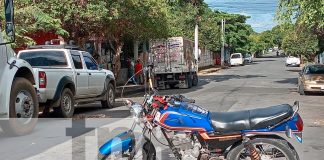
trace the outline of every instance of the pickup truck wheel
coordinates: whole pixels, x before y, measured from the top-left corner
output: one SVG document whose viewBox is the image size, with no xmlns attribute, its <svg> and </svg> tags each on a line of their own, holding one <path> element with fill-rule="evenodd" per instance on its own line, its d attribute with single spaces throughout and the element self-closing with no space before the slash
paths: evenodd
<svg viewBox="0 0 324 160">
<path fill-rule="evenodd" d="M 13 82 L 10 95 L 9 118 L 9 120 L 1 121 L 1 126 L 5 133 L 11 136 L 20 136 L 25 135 L 31 133 L 35 126 L 37 122 L 38 118 L 39 106 L 37 98 L 35 89 L 29 80 L 23 78 L 17 77 Z"/>
<path fill-rule="evenodd" d="M 113 108 L 115 104 L 115 94 L 113 85 L 110 82 L 107 87 L 107 89 L 105 100 L 101 101 L 102 107 L 105 108 Z"/>
<path fill-rule="evenodd" d="M 61 94 L 60 101 L 60 105 L 59 107 L 53 108 L 55 114 L 58 116 L 65 118 L 71 118 L 73 116 L 74 112 L 74 102 L 73 95 L 72 91 L 68 88 L 65 88 Z"/>
</svg>

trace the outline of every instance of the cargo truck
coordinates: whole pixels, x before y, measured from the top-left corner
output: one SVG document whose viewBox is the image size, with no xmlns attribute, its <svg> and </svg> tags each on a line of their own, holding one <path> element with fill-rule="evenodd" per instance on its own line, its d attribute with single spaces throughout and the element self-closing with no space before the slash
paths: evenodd
<svg viewBox="0 0 324 160">
<path fill-rule="evenodd" d="M 197 76 L 198 68 L 198 57 L 195 57 L 194 52 L 194 43 L 191 41 L 182 37 L 173 37 L 165 40 L 161 40 L 151 41 L 150 46 L 150 50 L 153 57 L 154 63 L 155 85 L 158 89 L 167 89 L 175 87 L 184 88 L 190 88 L 198 84 L 198 74 Z"/>
</svg>

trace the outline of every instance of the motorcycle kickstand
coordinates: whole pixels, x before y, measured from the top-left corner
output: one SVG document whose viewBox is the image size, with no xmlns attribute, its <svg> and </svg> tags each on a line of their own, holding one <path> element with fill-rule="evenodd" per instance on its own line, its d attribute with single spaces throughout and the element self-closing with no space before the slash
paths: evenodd
<svg viewBox="0 0 324 160">
<path fill-rule="evenodd" d="M 244 136 L 243 138 L 243 142 L 244 148 L 248 150 L 250 152 L 250 156 L 251 160 L 261 160 L 261 158 L 259 154 L 256 149 L 251 142 L 251 139 L 247 137 Z"/>
</svg>

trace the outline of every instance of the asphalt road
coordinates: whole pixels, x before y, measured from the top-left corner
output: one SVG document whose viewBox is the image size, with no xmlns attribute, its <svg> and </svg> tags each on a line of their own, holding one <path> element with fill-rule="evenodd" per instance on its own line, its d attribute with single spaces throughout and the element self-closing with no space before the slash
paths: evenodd
<svg viewBox="0 0 324 160">
<path fill-rule="evenodd" d="M 229 111 L 271 106 L 286 103 L 292 104 L 296 100 L 301 101 L 301 108 L 300 113 L 304 121 L 305 128 L 303 144 L 296 143 L 292 138 L 291 142 L 297 150 L 301 159 L 320 160 L 324 150 L 324 137 L 322 136 L 324 131 L 324 100 L 323 95 L 316 95 L 300 96 L 297 92 L 296 87 L 299 68 L 295 67 L 284 67 L 284 58 L 270 57 L 256 59 L 252 64 L 238 67 L 235 67 L 206 75 L 200 76 L 199 82 L 199 86 L 189 89 L 177 89 L 160 91 L 159 94 L 183 94 L 188 97 L 196 99 L 196 103 L 211 111 Z M 86 108 L 78 109 L 74 121 L 59 119 L 41 119 L 34 132 L 30 135 L 19 137 L 8 137 L 0 133 L 0 152 L 1 160 L 29 159 L 33 160 L 37 159 L 91 159 L 95 157 L 97 149 L 97 145 L 102 143 L 103 140 L 116 134 L 122 128 L 129 127 L 131 120 L 124 118 L 129 116 L 129 110 L 119 101 L 119 107 L 108 110 L 101 109 L 99 104 L 85 105 Z M 85 135 L 90 136 L 99 135 L 108 134 L 105 136 L 97 136 L 96 144 L 91 142 L 83 145 Z M 139 93 L 131 96 L 135 101 L 139 101 L 144 93 Z M 107 131 L 94 129 L 103 126 L 115 127 Z M 84 117 L 93 118 L 83 122 Z M 162 148 L 162 152 L 170 152 L 166 149 Z M 71 154 L 73 151 L 73 158 Z M 70 140 L 74 137 L 73 141 Z"/>
</svg>

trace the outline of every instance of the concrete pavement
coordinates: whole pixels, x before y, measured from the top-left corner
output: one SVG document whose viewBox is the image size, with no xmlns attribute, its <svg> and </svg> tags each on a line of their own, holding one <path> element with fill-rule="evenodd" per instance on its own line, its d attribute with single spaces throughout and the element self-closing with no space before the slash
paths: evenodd
<svg viewBox="0 0 324 160">
<path fill-rule="evenodd" d="M 292 104 L 296 100 L 301 101 L 301 108 L 300 113 L 304 121 L 305 128 L 304 135 L 304 144 L 299 144 L 292 140 L 293 146 L 296 148 L 301 159 L 321 160 L 321 156 L 324 151 L 324 137 L 321 136 L 324 130 L 324 100 L 323 95 L 318 95 L 300 96 L 296 91 L 297 76 L 299 68 L 284 67 L 284 58 L 259 58 L 252 64 L 240 67 L 233 67 L 229 69 L 201 76 L 198 86 L 190 89 L 180 89 L 160 91 L 160 94 L 173 94 L 180 93 L 192 98 L 196 99 L 196 103 L 212 111 L 229 111 L 271 106 L 279 104 L 288 103 Z M 73 159 L 94 159 L 96 155 L 98 144 L 101 144 L 106 139 L 115 135 L 130 126 L 131 119 L 123 119 L 129 115 L 128 109 L 122 106 L 111 110 L 100 110 L 97 104 L 93 104 L 99 109 L 88 108 L 78 112 L 82 114 L 103 114 L 107 115 L 106 119 L 87 119 L 85 128 L 90 128 L 81 130 L 82 125 L 76 124 L 73 141 L 66 133 L 66 128 L 73 128 L 74 123 L 69 120 L 47 120 L 38 125 L 35 132 L 29 136 L 14 138 L 0 137 L 0 151 L 1 159 L 28 159 L 32 160 L 49 159 L 62 159 L 71 160 L 73 152 Z M 170 159 L 169 150 L 164 147 L 157 147 L 161 151 L 162 159 Z M 135 101 L 139 101 L 144 93 L 138 93 L 132 97 Z M 19 152 L 15 149 L 19 146 Z M 86 142 L 84 147 L 83 142 Z"/>
</svg>

